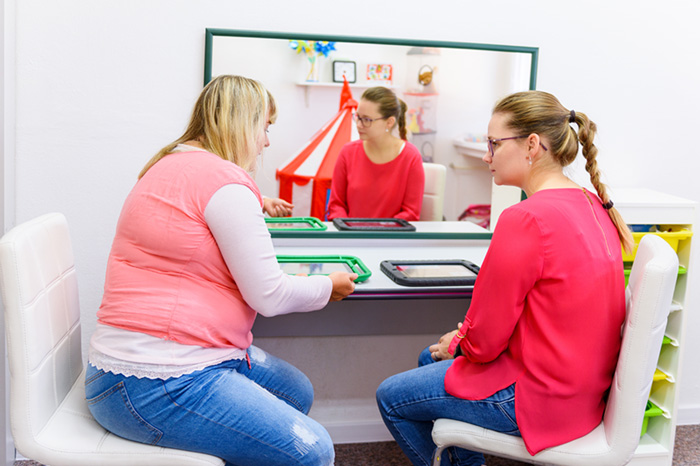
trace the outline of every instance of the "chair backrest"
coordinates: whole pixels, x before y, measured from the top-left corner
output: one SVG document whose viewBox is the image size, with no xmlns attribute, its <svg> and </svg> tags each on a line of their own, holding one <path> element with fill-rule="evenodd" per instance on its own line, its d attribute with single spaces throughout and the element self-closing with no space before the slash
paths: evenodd
<svg viewBox="0 0 700 466">
<path fill-rule="evenodd" d="M 626 292 L 627 314 L 623 327 L 623 338 L 619 357 L 604 416 L 604 424 L 606 437 L 613 450 L 618 451 L 622 458 L 630 459 L 639 442 L 646 403 L 650 393 L 654 372 L 657 364 L 678 274 L 678 258 L 674 250 L 660 237 L 653 235 L 645 235 L 640 242 L 632 268 Z"/>
<path fill-rule="evenodd" d="M 80 315 L 77 280 L 70 237 L 66 220 L 62 214 L 54 213 L 41 216 L 17 226 L 4 235 L 0 241 L 0 285 L 4 306 L 9 368 L 11 374 L 10 409 L 12 432 L 18 450 L 26 451 L 22 446 L 31 442 L 41 430 L 69 391 L 82 370 Z"/>
<path fill-rule="evenodd" d="M 434 163 L 423 163 L 425 175 L 425 183 L 422 207 L 419 217 L 420 221 L 441 221 L 443 218 L 443 211 L 446 180 L 446 166 Z"/>
</svg>

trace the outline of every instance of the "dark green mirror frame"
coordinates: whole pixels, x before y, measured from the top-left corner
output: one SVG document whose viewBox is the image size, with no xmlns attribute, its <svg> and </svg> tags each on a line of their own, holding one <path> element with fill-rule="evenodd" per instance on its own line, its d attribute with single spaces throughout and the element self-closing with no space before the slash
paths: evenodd
<svg viewBox="0 0 700 466">
<path fill-rule="evenodd" d="M 533 47 L 458 42 L 434 41 L 407 39 L 321 35 L 315 34 L 241 30 L 206 28 L 205 45 L 204 86 L 212 79 L 212 61 L 214 40 L 215 36 L 241 37 L 270 39 L 307 40 L 389 45 L 446 48 L 500 52 L 508 52 L 530 54 L 530 69 L 529 90 L 536 90 L 537 69 L 539 48 Z"/>
</svg>

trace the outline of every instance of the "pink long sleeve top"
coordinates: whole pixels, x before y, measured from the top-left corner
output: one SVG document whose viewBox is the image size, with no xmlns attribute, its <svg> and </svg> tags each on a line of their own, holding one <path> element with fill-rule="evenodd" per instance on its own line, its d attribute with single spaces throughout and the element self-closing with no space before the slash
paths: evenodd
<svg viewBox="0 0 700 466">
<path fill-rule="evenodd" d="M 413 144 L 406 142 L 402 151 L 393 161 L 383 164 L 376 164 L 369 160 L 364 150 L 362 140 L 357 140 L 346 144 L 341 151 L 335 166 L 332 181 L 331 194 L 328 209 L 328 219 L 348 217 L 361 218 L 399 218 L 410 221 L 419 220 L 422 203 L 425 179 L 421 156 L 418 150 Z"/>
<path fill-rule="evenodd" d="M 611 384 L 621 342 L 621 329 L 625 316 L 625 287 L 620 243 L 616 229 L 595 195 L 578 189 L 552 189 L 540 191 L 502 213 L 477 279 L 471 304 L 461 329 L 452 342 L 451 350 L 459 345 L 463 356 L 458 356 L 446 374 L 445 387 L 449 393 L 460 398 L 478 400 L 516 383 L 515 402 L 517 422 L 528 451 L 533 455 L 545 448 L 565 443 L 588 433 L 601 422 L 607 393 Z"/>
<path fill-rule="evenodd" d="M 332 287 L 331 280 L 326 276 L 292 277 L 282 272 L 276 259 L 270 235 L 263 220 L 261 195 L 254 181 L 243 169 L 211 153 L 196 150 L 169 154 L 159 161 L 138 181 L 125 201 L 108 261 L 103 300 L 97 315 L 98 324 L 199 348 L 247 349 L 252 341 L 251 329 L 257 313 L 271 316 L 291 312 L 321 309 L 328 301 Z M 142 354 L 126 356 L 93 338 L 93 347 L 110 356 L 145 363 L 164 363 Z"/>
</svg>

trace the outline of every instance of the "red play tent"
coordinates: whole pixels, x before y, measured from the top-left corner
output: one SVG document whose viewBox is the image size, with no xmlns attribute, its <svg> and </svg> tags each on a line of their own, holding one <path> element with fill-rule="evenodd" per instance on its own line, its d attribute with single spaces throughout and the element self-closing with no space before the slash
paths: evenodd
<svg viewBox="0 0 700 466">
<path fill-rule="evenodd" d="M 330 195 L 331 181 L 334 167 L 341 148 L 348 142 L 360 138 L 352 121 L 353 112 L 357 107 L 357 103 L 353 98 L 346 80 L 341 91 L 340 106 L 339 112 L 317 132 L 312 137 L 301 150 L 280 166 L 276 172 L 276 177 L 279 181 L 279 197 L 295 204 L 293 216 L 310 216 L 325 220 L 327 202 Z"/>
</svg>

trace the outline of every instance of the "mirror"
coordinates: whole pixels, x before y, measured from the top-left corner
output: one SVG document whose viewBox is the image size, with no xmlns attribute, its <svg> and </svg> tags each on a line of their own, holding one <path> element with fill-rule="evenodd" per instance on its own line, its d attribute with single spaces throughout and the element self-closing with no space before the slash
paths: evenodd
<svg viewBox="0 0 700 466">
<path fill-rule="evenodd" d="M 491 203 L 491 176 L 480 158 L 485 148 L 483 141 L 493 105 L 499 98 L 513 92 L 536 88 L 538 48 L 529 47 L 468 43 L 394 39 L 218 29 L 206 29 L 204 84 L 219 74 L 238 74 L 258 80 L 275 96 L 279 111 L 277 122 L 270 129 L 270 146 L 263 152 L 255 177 L 262 193 L 270 197 L 278 196 L 278 184 L 274 173 L 306 146 L 313 136 L 338 113 L 342 83 L 336 81 L 345 73 L 353 78 L 350 86 L 354 99 L 359 101 L 363 90 L 376 85 L 390 86 L 408 105 L 407 123 L 413 133 L 409 140 L 418 147 L 425 161 L 443 164 L 448 167 L 444 214 L 447 220 L 456 220 L 469 205 Z M 320 53 L 305 54 L 302 46 L 312 41 L 326 46 Z M 295 216 L 309 215 L 308 211 L 294 211 Z"/>
</svg>

